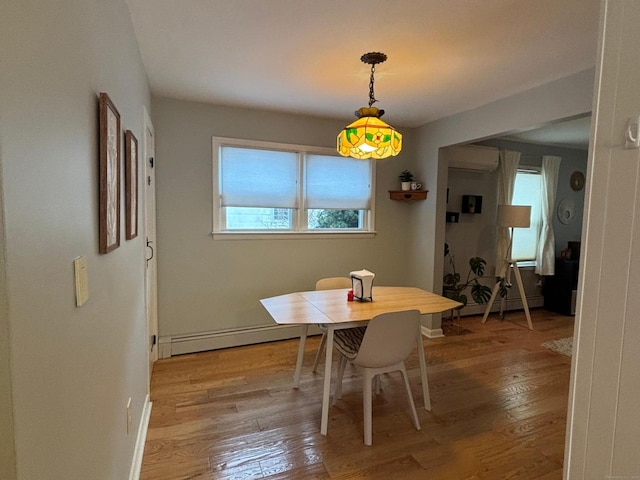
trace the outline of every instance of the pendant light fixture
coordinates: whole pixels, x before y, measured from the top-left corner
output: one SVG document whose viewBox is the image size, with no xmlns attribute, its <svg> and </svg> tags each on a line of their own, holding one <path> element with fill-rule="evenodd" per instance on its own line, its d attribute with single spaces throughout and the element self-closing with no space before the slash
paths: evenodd
<svg viewBox="0 0 640 480">
<path fill-rule="evenodd" d="M 363 54 L 360 61 L 371 65 L 371 70 L 369 90 L 369 107 L 363 107 L 356 111 L 357 120 L 344 128 L 337 136 L 337 150 L 341 155 L 361 159 L 373 158 L 381 159 L 397 155 L 402 149 L 402 136 L 397 130 L 380 119 L 385 111 L 372 106 L 376 101 L 374 94 L 374 79 L 375 65 L 383 62 L 388 58 L 384 53 L 376 52 Z"/>
</svg>

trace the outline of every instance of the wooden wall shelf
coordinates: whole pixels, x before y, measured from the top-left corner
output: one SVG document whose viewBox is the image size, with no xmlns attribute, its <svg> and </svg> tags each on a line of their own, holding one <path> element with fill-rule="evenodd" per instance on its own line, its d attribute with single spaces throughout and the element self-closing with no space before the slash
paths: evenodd
<svg viewBox="0 0 640 480">
<path fill-rule="evenodd" d="M 428 190 L 409 190 L 407 191 L 401 190 L 399 191 L 389 191 L 390 199 L 395 200 L 410 202 L 421 200 L 425 200 L 427 198 Z"/>
</svg>

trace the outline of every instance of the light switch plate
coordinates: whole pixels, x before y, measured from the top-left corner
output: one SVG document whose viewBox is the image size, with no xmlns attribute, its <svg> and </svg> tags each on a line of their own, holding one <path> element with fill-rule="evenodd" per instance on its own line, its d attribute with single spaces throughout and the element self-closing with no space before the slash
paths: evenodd
<svg viewBox="0 0 640 480">
<path fill-rule="evenodd" d="M 74 259 L 75 283 L 76 295 L 76 304 L 78 307 L 83 305 L 88 299 L 89 294 L 88 289 L 88 283 L 87 262 L 86 257 L 81 256 Z"/>
</svg>

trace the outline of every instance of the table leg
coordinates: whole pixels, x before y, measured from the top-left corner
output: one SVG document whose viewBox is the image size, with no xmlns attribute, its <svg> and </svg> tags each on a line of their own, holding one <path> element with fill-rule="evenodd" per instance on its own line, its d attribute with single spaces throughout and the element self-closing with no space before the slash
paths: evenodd
<svg viewBox="0 0 640 480">
<path fill-rule="evenodd" d="M 296 366 L 295 368 L 293 388 L 297 389 L 299 387 L 299 383 L 300 379 L 305 347 L 308 330 L 308 325 L 303 325 L 301 330 L 301 334 L 299 343 L 299 347 Z"/>
<path fill-rule="evenodd" d="M 328 323 L 327 328 L 326 353 L 324 377 L 324 383 L 322 404 L 321 425 L 321 434 L 326 436 L 328 427 L 328 414 L 330 402 L 331 373 L 332 369 L 332 358 L 334 334 L 334 329 L 332 325 Z"/>
<path fill-rule="evenodd" d="M 427 374 L 426 367 L 426 362 L 424 352 L 424 347 L 422 341 L 422 334 L 419 326 L 417 337 L 417 345 L 419 361 L 421 373 L 421 379 L 423 394 L 424 403 L 424 407 L 426 411 L 431 411 L 431 406 L 430 397 Z"/>
</svg>

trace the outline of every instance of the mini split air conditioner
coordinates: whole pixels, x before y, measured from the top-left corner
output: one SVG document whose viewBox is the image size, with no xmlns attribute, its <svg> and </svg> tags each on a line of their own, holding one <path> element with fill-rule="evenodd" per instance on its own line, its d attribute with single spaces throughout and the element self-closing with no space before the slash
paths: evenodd
<svg viewBox="0 0 640 480">
<path fill-rule="evenodd" d="M 499 164 L 499 152 L 497 148 L 471 145 L 462 145 L 444 148 L 442 151 L 445 157 L 448 161 L 449 168 L 453 168 L 470 171 L 481 172 L 492 172 L 496 170 Z"/>
</svg>

